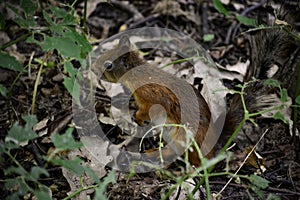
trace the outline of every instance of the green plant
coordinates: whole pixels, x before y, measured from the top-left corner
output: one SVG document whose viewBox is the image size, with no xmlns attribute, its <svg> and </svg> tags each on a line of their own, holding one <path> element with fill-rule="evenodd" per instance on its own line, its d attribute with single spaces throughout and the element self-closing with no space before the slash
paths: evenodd
<svg viewBox="0 0 300 200">
<path fill-rule="evenodd" d="M 168 199 L 172 194 L 178 187 L 183 187 L 187 190 L 189 195 L 188 198 L 193 200 L 193 194 L 187 186 L 185 181 L 192 178 L 199 177 L 204 177 L 205 182 L 205 186 L 207 193 L 210 194 L 209 177 L 225 175 L 230 175 L 229 171 L 224 172 L 220 173 L 211 173 L 207 171 L 217 163 L 226 158 L 228 163 L 230 155 L 220 154 L 214 158 L 209 160 L 204 157 L 201 152 L 200 148 L 195 140 L 193 134 L 189 128 L 185 125 L 179 124 L 163 124 L 154 126 L 149 130 L 145 133 L 140 143 L 140 149 L 144 138 L 154 129 L 160 128 L 159 138 L 160 138 L 158 150 L 160 153 L 160 162 L 164 163 L 164 161 L 161 153 L 163 146 L 162 142 L 163 128 L 170 127 L 176 127 L 181 128 L 185 131 L 186 135 L 186 141 L 184 146 L 186 146 L 185 156 L 184 160 L 185 166 L 184 170 L 182 167 L 182 175 L 179 176 L 174 174 L 168 170 L 161 167 L 161 166 L 147 162 L 133 162 L 131 168 L 130 173 L 128 176 L 128 180 L 134 176 L 135 172 L 134 168 L 137 166 L 144 166 L 150 169 L 154 169 L 169 179 L 174 181 L 175 184 L 171 186 L 168 190 L 162 197 L 162 199 Z M 192 168 L 188 160 L 188 149 L 192 150 L 194 146 L 200 158 L 201 162 L 201 167 L 192 170 Z M 211 197 L 208 194 L 208 199 Z"/>
<path fill-rule="evenodd" d="M 247 17 L 242 15 L 238 15 L 234 18 L 240 23 L 248 26 L 257 26 L 257 20 L 252 18 Z M 231 14 L 229 12 L 224 6 L 220 0 L 213 0 L 213 4 L 215 8 L 219 13 L 223 14 L 228 18 L 233 18 Z"/>
<path fill-rule="evenodd" d="M 261 115 L 265 113 L 274 112 L 273 118 L 288 123 L 284 116 L 281 112 L 285 107 L 289 106 L 287 102 L 288 102 L 287 90 L 281 87 L 280 83 L 277 81 L 272 79 L 268 79 L 263 82 L 264 85 L 276 88 L 279 90 L 280 96 L 280 100 L 281 104 L 273 106 L 271 104 L 269 108 L 253 113 L 249 113 L 246 104 L 244 97 L 246 88 L 251 87 L 254 82 L 259 80 L 254 80 L 245 84 L 236 86 L 241 89 L 238 91 L 232 91 L 230 92 L 241 96 L 241 103 L 243 107 L 244 113 L 244 117 L 239 125 L 230 138 L 217 157 L 211 160 L 205 159 L 202 155 L 199 147 L 194 140 L 193 135 L 187 126 L 178 124 L 164 124 L 155 126 L 147 132 L 145 134 L 140 144 L 140 149 L 144 137 L 154 129 L 168 127 L 177 127 L 182 128 L 186 132 L 188 145 L 187 149 L 193 145 L 196 149 L 200 157 L 202 165 L 198 168 L 193 171 L 190 170 L 190 165 L 188 161 L 188 155 L 186 150 L 185 161 L 186 167 L 183 176 L 175 176 L 166 170 L 160 168 L 162 167 L 151 164 L 142 162 L 134 163 L 129 177 L 132 177 L 134 174 L 134 167 L 135 165 L 139 166 L 144 165 L 150 168 L 157 170 L 175 182 L 175 183 L 164 196 L 163 199 L 168 199 L 178 186 L 184 186 L 184 181 L 190 178 L 198 177 L 202 178 L 197 185 L 190 194 L 189 198 L 192 200 L 193 196 L 202 184 L 205 183 L 206 192 L 209 194 L 206 199 L 211 199 L 210 190 L 209 177 L 222 176 L 228 176 L 232 177 L 228 182 L 229 184 L 232 179 L 242 178 L 249 180 L 249 188 L 256 194 L 261 197 L 264 194 L 263 191 L 268 186 L 269 182 L 265 179 L 261 177 L 256 175 L 252 175 L 248 176 L 238 174 L 239 170 L 236 171 L 236 173 L 231 173 L 228 166 L 225 170 L 227 171 L 214 173 L 212 170 L 217 163 L 226 158 L 228 164 L 229 158 L 225 156 L 226 149 L 231 145 L 234 139 L 237 135 L 245 123 L 249 121 L 257 126 L 254 120 L 255 117 Z M 159 136 L 161 144 L 162 142 L 162 138 L 163 130 L 161 130 Z M 163 145 L 162 144 L 157 148 L 161 153 Z M 163 164 L 163 158 L 160 153 L 160 160 Z M 260 137 L 263 138 L 266 132 Z M 247 155 L 250 156 L 251 152 Z M 246 162 L 247 158 L 243 161 Z M 258 140 L 257 144 L 260 142 Z M 254 147 L 252 151 L 256 148 Z"/>
<path fill-rule="evenodd" d="M 19 199 L 19 197 L 27 195 L 29 192 L 35 195 L 39 199 L 51 199 L 48 191 L 48 187 L 44 185 L 39 182 L 39 178 L 42 176 L 50 176 L 46 169 L 41 167 L 37 166 L 32 167 L 30 171 L 27 171 L 22 165 L 15 157 L 12 152 L 13 150 L 21 148 L 21 144 L 25 143 L 38 137 L 38 136 L 32 129 L 33 125 L 37 123 L 37 120 L 35 116 L 29 115 L 31 116 L 24 116 L 25 126 L 21 126 L 17 123 L 14 123 L 10 130 L 9 130 L 4 142 L 0 144 L 0 149 L 1 157 L 5 155 L 13 162 L 12 165 L 4 170 L 5 176 L 10 177 L 5 179 L 5 187 L 13 193 L 6 199 Z M 2 160 L 1 161 L 2 165 L 3 163 L 8 161 Z M 34 183 L 34 188 L 33 185 L 29 183 Z"/>
<path fill-rule="evenodd" d="M 297 126 L 298 115 L 300 103 L 300 97 L 299 93 L 300 89 L 300 62 L 298 65 L 298 70 L 296 83 L 295 94 L 295 102 L 296 106 L 293 107 L 293 134 L 292 138 L 295 143 L 296 141 L 296 134 L 297 130 L 295 129 L 297 129 L 296 124 Z M 300 36 L 298 37 L 300 38 Z M 298 40 L 300 41 L 300 39 Z"/>
<path fill-rule="evenodd" d="M 287 98 L 287 93 L 286 89 L 282 89 L 279 82 L 277 80 L 269 79 L 264 81 L 264 84 L 279 88 L 281 96 L 280 99 L 282 103 L 282 105 L 277 106 L 263 110 L 259 112 L 254 113 L 250 113 L 247 109 L 246 104 L 244 98 L 244 91 L 247 86 L 252 82 L 258 80 L 254 80 L 250 82 L 246 83 L 242 85 L 237 85 L 237 87 L 241 88 L 241 91 L 232 91 L 232 93 L 240 94 L 241 98 L 241 102 L 243 106 L 244 112 L 244 117 L 241 122 L 238 126 L 237 128 L 229 139 L 225 146 L 223 147 L 221 151 L 224 152 L 231 144 L 233 140 L 246 122 L 247 121 L 249 121 L 256 125 L 254 118 L 256 116 L 273 111 L 279 111 L 274 114 L 274 119 L 279 119 L 286 123 L 287 123 L 287 120 L 286 120 L 281 112 L 284 107 L 288 106 L 287 104 L 286 106 Z"/>
<path fill-rule="evenodd" d="M 281 112 L 284 107 L 289 106 L 287 103 L 288 98 L 287 97 L 287 93 L 286 89 L 282 88 L 281 88 L 280 84 L 277 80 L 269 79 L 264 81 L 264 84 L 278 88 L 280 91 L 280 99 L 282 104 L 277 106 L 272 107 L 261 111 L 260 112 L 250 113 L 247 109 L 246 104 L 244 98 L 244 94 L 245 90 L 249 85 L 258 80 L 254 80 L 250 82 L 246 83 L 242 85 L 238 85 L 236 86 L 242 90 L 240 91 L 231 91 L 231 93 L 238 94 L 241 98 L 241 102 L 243 106 L 244 112 L 244 116 L 242 120 L 236 129 L 222 149 L 221 148 L 220 155 L 221 155 L 225 153 L 227 149 L 232 143 L 245 123 L 249 121 L 255 125 L 257 126 L 253 118 L 262 114 L 274 111 L 278 111 L 272 116 L 276 119 L 282 120 L 283 122 L 287 123 L 287 120 L 286 120 Z M 196 187 L 192 190 L 192 195 L 196 193 L 196 192 L 203 183 L 208 181 L 203 178 L 198 182 L 198 183 Z M 232 174 L 227 171 L 226 173 L 222 173 L 217 175 L 222 175 L 226 174 L 231 176 L 231 181 L 233 177 L 241 176 L 236 173 Z M 211 175 L 211 173 L 214 167 L 214 165 L 213 165 L 208 169 L 207 173 Z M 243 178 L 247 178 L 249 177 L 245 177 Z M 263 189 L 265 188 L 260 188 Z"/>
<path fill-rule="evenodd" d="M 300 34 L 294 31 L 290 24 L 280 19 L 278 19 L 278 17 L 275 12 L 275 19 L 276 17 L 275 23 L 270 26 L 264 25 L 265 24 L 260 24 L 254 28 L 250 29 L 243 33 L 247 33 L 254 32 L 260 30 L 272 29 L 275 30 L 282 30 L 286 32 L 289 35 L 300 45 Z M 297 67 L 296 65 L 297 71 L 296 80 L 296 84 L 293 102 L 297 105 L 292 105 L 293 110 L 293 114 L 292 118 L 293 122 L 293 141 L 296 142 L 296 130 L 298 110 L 300 103 L 299 91 L 300 91 L 300 64 L 299 62 Z M 279 112 L 279 115 L 275 117 L 283 119 Z M 272 83 L 277 85 L 275 86 L 278 87 L 279 83 L 277 80 L 278 83 Z M 288 93 L 284 89 L 283 92 Z M 297 62 L 299 61 L 294 61 Z M 288 95 L 283 95 L 286 96 Z"/>
<path fill-rule="evenodd" d="M 11 192 L 10 196 L 6 197 L 8 199 L 18 199 L 25 196 L 33 195 L 38 199 L 52 199 L 50 195 L 50 188 L 41 182 L 39 181 L 43 177 L 49 177 L 49 174 L 47 170 L 48 165 L 52 164 L 63 167 L 80 177 L 87 173 L 92 178 L 96 184 L 91 186 L 84 186 L 81 184 L 82 187 L 64 199 L 70 199 L 76 196 L 82 191 L 90 189 L 95 189 L 97 196 L 104 198 L 104 192 L 107 184 L 114 182 L 114 174 L 113 170 L 101 183 L 92 170 L 87 167 L 82 165 L 82 160 L 78 158 L 71 160 L 58 155 L 62 152 L 77 149 L 82 146 L 82 143 L 74 141 L 72 134 L 74 128 L 68 128 L 64 134 L 54 134 L 51 138 L 55 148 L 50 155 L 44 157 L 46 162 L 44 166 L 33 166 L 29 169 L 26 169 L 21 162 L 16 159 L 14 154 L 15 150 L 19 150 L 23 148 L 23 146 L 39 137 L 32 129 L 37 122 L 37 117 L 33 115 L 30 115 L 22 117 L 25 122 L 24 127 L 17 123 L 13 124 L 3 142 L 0 143 L 0 151 L 1 157 L 7 156 L 8 160 L 0 159 L 0 165 L 6 165 L 11 161 L 11 165 L 4 170 L 5 176 L 5 186 L 7 190 Z"/>
<path fill-rule="evenodd" d="M 59 70 L 63 65 L 64 80 L 63 84 L 75 101 L 79 104 L 79 94 L 80 86 L 75 79 L 81 76 L 77 69 L 72 65 L 75 60 L 84 68 L 86 67 L 86 57 L 92 50 L 84 30 L 86 17 L 85 15 L 80 26 L 80 20 L 74 8 L 75 0 L 72 5 L 67 5 L 59 3 L 59 6 L 53 6 L 49 3 L 33 0 L 20 0 L 20 6 L 15 6 L 9 2 L 5 2 L 6 8 L 12 10 L 16 16 L 12 19 L 18 26 L 18 30 L 25 34 L 16 39 L 0 46 L 0 67 L 19 72 L 9 89 L 0 84 L 0 93 L 9 100 L 14 86 L 23 73 L 36 70 L 37 74 L 32 96 L 32 101 L 31 112 L 34 113 L 35 103 L 38 90 L 38 86 L 45 68 L 51 68 L 55 67 Z M 33 130 L 33 125 L 37 124 L 37 119 L 35 115 L 23 116 L 19 123 L 15 122 L 9 130 L 4 140 L 0 142 L 0 155 L 1 153 L 0 165 L 5 166 L 3 179 L 6 190 L 10 194 L 5 198 L 10 199 L 26 198 L 35 196 L 38 199 L 52 199 L 51 196 L 50 188 L 41 180 L 50 176 L 48 171 L 48 167 L 53 165 L 62 167 L 72 172 L 80 177 L 87 175 L 91 177 L 95 184 L 91 186 L 85 186 L 81 184 L 82 187 L 65 199 L 70 199 L 78 195 L 81 191 L 93 188 L 95 189 L 95 196 L 104 199 L 104 194 L 107 184 L 114 181 L 114 172 L 109 173 L 107 177 L 101 182 L 91 169 L 81 164 L 82 160 L 78 158 L 70 160 L 60 155 L 62 152 L 80 148 L 83 145 L 73 139 L 72 134 L 74 128 L 68 128 L 64 134 L 54 134 L 51 138 L 54 146 L 54 150 L 50 155 L 42 157 L 45 164 L 39 166 L 35 163 L 31 163 L 25 167 L 22 159 L 19 159 L 16 155 L 26 149 L 27 145 L 36 141 L 39 137 L 37 133 Z M 13 56 L 7 53 L 5 49 L 21 41 L 38 45 L 42 50 L 45 55 L 41 58 L 35 57 L 33 53 L 26 67 Z M 4 16 L 0 13 L 0 30 L 5 29 L 7 24 Z M 55 57 L 58 63 L 51 61 L 50 57 Z"/>
<path fill-rule="evenodd" d="M 39 8 L 44 7 L 43 6 L 40 0 L 37 4 L 34 0 L 22 0 L 20 6 L 21 9 L 14 8 L 11 4 L 7 3 L 8 8 L 15 12 L 16 16 L 13 20 L 18 24 L 20 28 L 27 32 L 23 36 L 0 47 L 0 58 L 2 61 L 0 67 L 4 67 L 15 71 L 24 72 L 22 64 L 13 57 L 3 52 L 4 49 L 23 40 L 29 43 L 34 43 L 41 47 L 43 51 L 52 54 L 53 50 L 56 50 L 62 59 L 61 64 L 64 65 L 65 75 L 63 84 L 77 103 L 80 104 L 79 99 L 79 94 L 80 86 L 76 80 L 76 76 L 80 76 L 77 69 L 70 63 L 75 60 L 79 62 L 82 67 L 86 68 L 86 57 L 92 50 L 92 48 L 88 41 L 85 33 L 79 25 L 80 20 L 76 17 L 73 5 L 66 5 L 60 4 L 62 7 L 57 7 L 47 4 L 47 8 L 43 9 L 41 19 L 43 25 L 36 21 L 35 14 Z M 41 63 L 39 73 L 41 75 L 44 66 L 48 67 L 52 65 L 47 64 L 47 57 L 44 58 Z M 36 91 L 34 91 L 33 100 L 32 112 L 34 112 L 34 107 Z M 1 88 L 1 93 L 5 95 L 5 90 Z M 40 81 L 38 76 L 36 83 Z"/>
<path fill-rule="evenodd" d="M 14 149 L 20 148 L 20 142 L 26 142 L 31 139 L 37 138 L 39 136 L 31 130 L 33 125 L 37 122 L 36 117 L 32 116 L 27 116 L 22 118 L 26 121 L 25 127 L 22 127 L 16 123 L 12 127 L 9 131 L 4 143 L 1 143 L 0 150 L 1 155 L 6 154 L 14 163 L 18 167 L 12 166 L 4 170 L 5 176 L 11 175 L 15 175 L 15 177 L 11 178 L 5 180 L 5 186 L 9 189 L 16 188 L 16 191 L 9 197 L 6 199 L 15 199 L 22 195 L 23 196 L 29 191 L 34 193 L 36 196 L 40 195 L 45 197 L 45 199 L 50 199 L 49 195 L 47 195 L 47 191 L 46 187 L 38 187 L 43 190 L 37 190 L 30 187 L 27 183 L 27 179 L 36 183 L 38 182 L 38 178 L 42 175 L 49 176 L 48 172 L 41 168 L 37 167 L 34 168 L 29 172 L 24 169 L 19 161 L 18 162 L 10 152 Z M 4 160 L 1 161 L 4 162 Z"/>
</svg>

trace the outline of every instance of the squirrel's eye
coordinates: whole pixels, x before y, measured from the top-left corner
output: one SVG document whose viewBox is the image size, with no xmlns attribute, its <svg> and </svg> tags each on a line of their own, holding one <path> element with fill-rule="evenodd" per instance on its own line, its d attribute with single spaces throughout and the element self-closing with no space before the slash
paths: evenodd
<svg viewBox="0 0 300 200">
<path fill-rule="evenodd" d="M 108 70 L 109 71 L 113 69 L 113 63 L 110 61 L 106 61 L 105 60 L 104 65 L 105 70 Z"/>
</svg>

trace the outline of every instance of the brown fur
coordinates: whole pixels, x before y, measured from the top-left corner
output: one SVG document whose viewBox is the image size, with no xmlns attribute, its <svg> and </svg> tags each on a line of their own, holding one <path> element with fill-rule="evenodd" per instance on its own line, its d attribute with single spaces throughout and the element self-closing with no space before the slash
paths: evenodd
<svg viewBox="0 0 300 200">
<path fill-rule="evenodd" d="M 188 85 L 185 81 L 159 69 L 155 66 L 146 63 L 143 59 L 139 58 L 139 54 L 131 49 L 131 45 L 128 38 L 121 38 L 118 47 L 115 49 L 106 53 L 98 59 L 93 69 L 95 72 L 102 73 L 106 79 L 112 82 L 116 82 L 119 81 L 132 91 L 138 106 L 138 110 L 135 117 L 137 122 L 141 125 L 144 125 L 144 122 L 150 120 L 149 109 L 156 104 L 163 106 L 167 114 L 167 119 L 166 124 L 187 124 L 195 119 L 199 118 L 198 128 L 192 130 L 194 133 L 194 137 L 199 147 L 201 146 L 206 134 L 210 121 L 211 114 L 208 106 L 206 102 L 199 92 L 190 87 L 190 91 L 182 85 Z M 165 134 L 169 134 L 166 137 L 172 145 L 168 145 L 162 149 L 162 153 L 164 160 L 168 160 L 174 157 L 179 152 L 184 152 L 185 150 L 181 143 L 186 141 L 185 131 L 182 128 L 174 127 Z M 183 97 L 188 97 L 194 91 L 198 102 L 195 104 L 191 103 L 189 98 L 181 98 L 182 102 L 182 105 L 186 105 L 185 109 L 187 109 L 188 115 L 185 119 L 181 119 L 181 110 L 180 103 L 177 97 L 172 91 L 183 95 Z M 200 166 L 200 160 L 197 152 L 194 148 L 193 152 L 189 152 L 189 159 L 190 163 L 196 166 Z M 159 151 L 146 152 L 146 160 L 159 158 Z M 113 61 L 114 69 L 109 71 L 104 68 L 103 63 L 107 60 Z M 212 154 L 211 153 L 206 156 L 211 158 Z M 117 55 L 122 55 L 119 57 L 115 56 Z M 130 70 L 134 68 L 136 70 Z M 152 83 L 149 83 L 149 79 Z M 198 110 L 201 112 L 196 112 Z"/>
</svg>

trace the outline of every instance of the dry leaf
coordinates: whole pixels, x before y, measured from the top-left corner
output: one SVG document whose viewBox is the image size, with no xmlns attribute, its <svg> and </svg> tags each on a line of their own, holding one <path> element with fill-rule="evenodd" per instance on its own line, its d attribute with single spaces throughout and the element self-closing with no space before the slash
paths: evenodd
<svg viewBox="0 0 300 200">
<path fill-rule="evenodd" d="M 113 160 L 112 156 L 108 155 L 108 150 L 109 142 L 104 140 L 97 136 L 82 136 L 81 139 L 84 145 L 84 148 L 81 148 L 81 153 L 84 157 L 88 158 L 89 162 L 88 166 L 92 168 L 97 175 L 98 175 L 100 179 L 102 177 L 106 174 L 106 169 L 105 171 L 104 167 Z"/>
<path fill-rule="evenodd" d="M 259 172 L 261 171 L 264 172 L 266 171 L 265 162 L 265 158 L 264 158 L 261 156 L 254 150 L 250 155 L 246 161 L 246 164 L 250 165 L 258 169 L 261 169 L 259 170 L 257 171 Z M 246 152 L 244 153 L 248 154 L 252 151 L 253 147 L 250 147 L 244 151 Z"/>
<path fill-rule="evenodd" d="M 247 71 L 248 65 L 249 67 L 250 62 L 251 61 L 247 60 L 246 63 L 240 62 L 240 61 L 234 65 L 230 66 L 231 65 L 226 65 L 226 69 L 230 71 L 237 72 L 243 76 L 245 76 L 245 75 Z"/>
</svg>

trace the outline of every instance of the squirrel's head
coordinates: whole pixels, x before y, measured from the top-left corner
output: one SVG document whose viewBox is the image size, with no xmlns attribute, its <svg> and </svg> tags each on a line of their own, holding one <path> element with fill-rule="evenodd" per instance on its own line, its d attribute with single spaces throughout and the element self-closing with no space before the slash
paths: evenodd
<svg viewBox="0 0 300 200">
<path fill-rule="evenodd" d="M 122 35 L 119 40 L 119 42 L 117 46 L 113 49 L 108 51 L 103 54 L 98 58 L 93 66 L 93 71 L 99 75 L 101 74 L 104 79 L 111 82 L 116 82 L 127 72 L 131 69 L 142 64 L 146 61 L 139 57 L 139 53 L 137 50 L 133 50 L 133 47 L 127 35 Z"/>
</svg>

